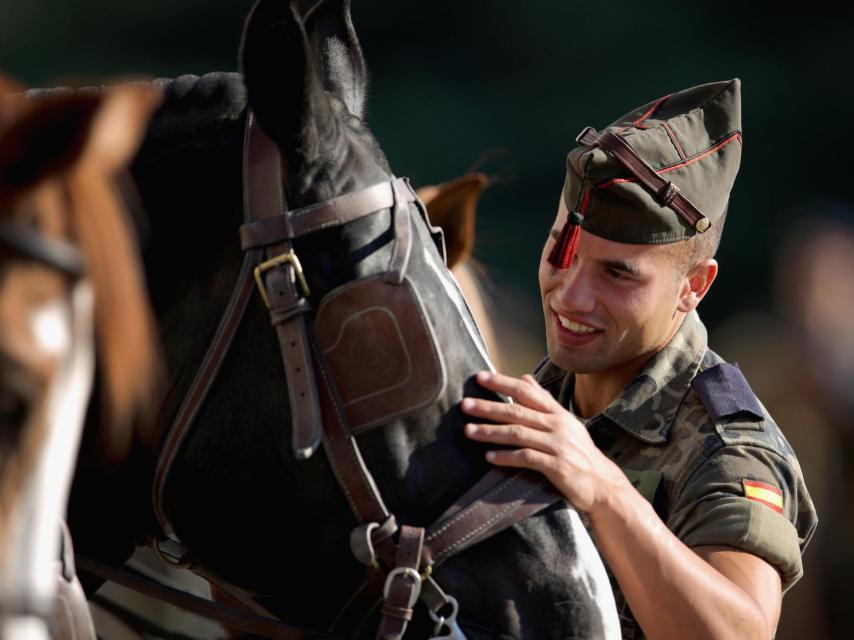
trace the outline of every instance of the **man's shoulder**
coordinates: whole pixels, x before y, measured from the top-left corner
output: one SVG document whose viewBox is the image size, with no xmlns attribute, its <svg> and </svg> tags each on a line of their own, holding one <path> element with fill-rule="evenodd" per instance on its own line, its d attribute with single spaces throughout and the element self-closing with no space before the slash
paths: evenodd
<svg viewBox="0 0 854 640">
<path fill-rule="evenodd" d="M 780 428 L 753 391 L 748 381 L 737 364 L 726 362 L 710 349 L 704 358 L 698 371 L 691 381 L 689 389 L 678 412 L 670 434 L 678 447 L 689 441 L 703 444 L 695 450 L 695 466 L 710 458 L 722 448 L 761 448 L 798 466 L 793 450 Z"/>
</svg>

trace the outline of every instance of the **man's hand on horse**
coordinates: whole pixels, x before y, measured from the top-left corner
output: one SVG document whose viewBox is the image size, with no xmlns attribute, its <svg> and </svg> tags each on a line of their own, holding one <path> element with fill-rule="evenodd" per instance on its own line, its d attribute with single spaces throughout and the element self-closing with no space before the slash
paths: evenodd
<svg viewBox="0 0 854 640">
<path fill-rule="evenodd" d="M 482 371 L 477 374 L 477 381 L 485 388 L 513 399 L 513 404 L 468 397 L 461 401 L 461 409 L 468 415 L 497 423 L 468 423 L 465 428 L 466 435 L 473 440 L 512 447 L 486 452 L 487 460 L 496 465 L 526 468 L 542 472 L 576 509 L 591 515 L 608 504 L 609 497 L 615 494 L 617 489 L 630 485 L 622 471 L 595 446 L 586 429 L 577 417 L 563 407 L 529 375 L 519 378 Z"/>
</svg>

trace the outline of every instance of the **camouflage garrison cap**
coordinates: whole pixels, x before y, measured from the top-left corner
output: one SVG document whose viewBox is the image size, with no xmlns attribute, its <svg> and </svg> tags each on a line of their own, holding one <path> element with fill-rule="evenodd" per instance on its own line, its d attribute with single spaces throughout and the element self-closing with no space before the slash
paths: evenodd
<svg viewBox="0 0 854 640">
<path fill-rule="evenodd" d="M 578 137 L 579 146 L 567 156 L 567 172 L 563 195 L 569 211 L 581 213 L 573 218 L 586 231 L 610 240 L 629 243 L 654 244 L 678 241 L 704 231 L 722 219 L 739 166 L 741 153 L 741 117 L 740 80 L 735 79 L 694 87 L 669 95 L 629 112 L 599 133 L 588 127 Z"/>
</svg>

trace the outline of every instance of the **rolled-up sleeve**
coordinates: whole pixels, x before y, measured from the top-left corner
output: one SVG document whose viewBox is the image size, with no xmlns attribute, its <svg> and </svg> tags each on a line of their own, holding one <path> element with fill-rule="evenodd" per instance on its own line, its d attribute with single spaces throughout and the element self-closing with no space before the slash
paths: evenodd
<svg viewBox="0 0 854 640">
<path fill-rule="evenodd" d="M 704 545 L 726 545 L 748 552 L 765 560 L 780 572 L 784 592 L 803 575 L 801 555 L 817 524 L 817 517 L 797 462 L 765 448 L 748 446 L 725 446 L 706 459 L 674 490 L 667 525 L 689 548 Z M 759 495 L 750 490 L 752 486 L 765 487 Z M 771 500 L 761 500 L 762 494 Z"/>
</svg>

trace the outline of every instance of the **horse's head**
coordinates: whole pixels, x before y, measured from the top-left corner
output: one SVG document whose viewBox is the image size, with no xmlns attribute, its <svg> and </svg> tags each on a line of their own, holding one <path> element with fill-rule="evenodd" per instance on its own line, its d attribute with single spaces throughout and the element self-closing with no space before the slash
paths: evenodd
<svg viewBox="0 0 854 640">
<path fill-rule="evenodd" d="M 392 176 L 387 161 L 376 140 L 363 122 L 367 75 L 361 49 L 351 21 L 349 0 L 320 0 L 302 20 L 295 2 L 259 0 L 247 19 L 240 51 L 249 104 L 261 126 L 276 143 L 282 155 L 285 193 L 291 209 L 327 200 L 389 180 Z M 380 271 L 393 237 L 388 232 L 388 217 L 375 216 L 329 232 L 314 234 L 303 242 L 306 259 L 322 255 L 326 257 L 306 271 L 313 288 L 325 292 L 346 281 Z"/>
<path fill-rule="evenodd" d="M 50 588 L 45 576 L 17 543 L 35 550 L 38 536 L 46 535 L 55 548 L 95 365 L 95 346 L 105 385 L 104 406 L 111 428 L 106 442 L 119 454 L 129 443 L 131 417 L 148 403 L 155 363 L 153 332 L 134 241 L 113 180 L 135 150 L 158 95 L 151 87 L 127 86 L 102 93 L 68 92 L 42 97 L 26 97 L 8 90 L 0 96 L 0 377 L 0 571 L 3 595 L 11 589 L 27 589 L 35 579 L 38 588 Z"/>
</svg>

